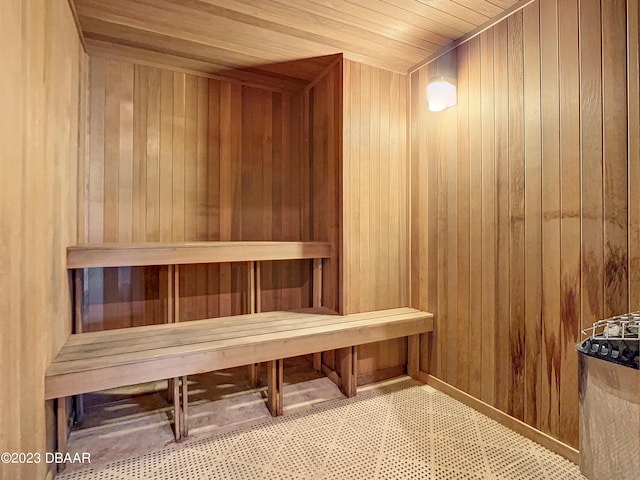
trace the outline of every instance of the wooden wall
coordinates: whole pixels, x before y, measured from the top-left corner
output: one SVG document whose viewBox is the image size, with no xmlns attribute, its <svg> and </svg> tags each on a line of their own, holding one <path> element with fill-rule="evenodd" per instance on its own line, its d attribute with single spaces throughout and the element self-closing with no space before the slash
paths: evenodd
<svg viewBox="0 0 640 480">
<path fill-rule="evenodd" d="M 351 313 L 409 305 L 408 181 L 406 101 L 407 97 L 406 76 L 351 61 L 344 60 L 343 183 L 343 216 L 344 312 Z M 364 378 L 373 379 L 373 371 L 379 377 L 400 373 L 406 367 L 406 338 L 359 347 L 359 374 Z"/>
<path fill-rule="evenodd" d="M 3 386 L 0 399 L 0 452 L 40 452 L 43 458 L 41 464 L 19 465 L 0 464 L 0 478 L 9 480 L 43 478 L 47 469 L 43 453 L 52 450 L 51 401 L 45 409 L 43 380 L 45 369 L 70 332 L 70 311 L 66 265 L 66 246 L 76 242 L 76 207 L 80 86 L 85 58 L 67 0 L 40 0 L 0 2 L 0 62 L 2 69 L 0 76 L 0 261 L 0 363 L 0 382 Z"/>
<path fill-rule="evenodd" d="M 314 239 L 332 241 L 338 250 L 342 267 L 338 283 L 339 291 L 325 290 L 324 305 L 349 313 L 405 306 L 409 304 L 408 271 L 409 267 L 406 132 L 406 76 L 347 60 L 341 60 L 307 89 L 309 109 L 309 155 L 312 168 Z M 406 338 L 360 346 L 358 366 L 359 382 L 364 383 L 399 374 L 406 370 Z M 324 352 L 323 361 L 330 369 L 336 367 L 333 352 Z M 334 269 L 329 268 L 327 277 L 333 286 Z"/>
<path fill-rule="evenodd" d="M 323 263 L 323 286 L 322 305 L 342 313 L 343 305 L 341 280 L 342 270 L 342 186 L 342 139 L 341 130 L 343 113 L 342 108 L 343 85 L 342 78 L 343 61 L 341 55 L 305 89 L 304 95 L 305 113 L 304 137 L 305 161 L 309 167 L 307 173 L 312 186 L 312 193 L 306 205 L 307 211 L 306 216 L 311 219 L 311 238 L 316 241 L 326 241 L 332 243 L 332 258 Z"/>
<path fill-rule="evenodd" d="M 425 89 L 433 63 L 411 74 L 411 170 L 412 305 L 436 312 L 436 328 L 431 349 L 430 372 L 440 379 L 573 446 L 578 446 L 577 357 L 574 347 L 580 337 L 580 329 L 601 318 L 640 308 L 639 192 L 640 162 L 638 155 L 638 2 L 630 0 L 539 0 L 454 51 L 458 69 L 458 105 L 441 113 L 428 113 Z"/>
<path fill-rule="evenodd" d="M 307 167 L 302 157 L 302 95 L 272 91 L 121 61 L 91 57 L 90 127 L 86 166 L 86 203 L 84 219 L 86 242 L 229 240 L 310 240 L 311 228 L 307 213 L 310 191 Z M 92 330 L 162 322 L 166 292 L 164 270 L 157 268 L 121 268 L 117 269 L 91 269 L 86 289 L 85 329 Z M 224 264 L 181 267 L 182 320 L 244 313 L 245 266 Z M 262 265 L 263 310 L 307 307 L 310 301 L 309 262 L 280 263 Z"/>
</svg>

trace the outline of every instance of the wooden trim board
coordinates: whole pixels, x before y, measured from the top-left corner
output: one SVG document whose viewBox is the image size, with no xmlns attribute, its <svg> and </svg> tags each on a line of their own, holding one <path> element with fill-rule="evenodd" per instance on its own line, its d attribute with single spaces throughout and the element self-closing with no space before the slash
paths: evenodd
<svg viewBox="0 0 640 480">
<path fill-rule="evenodd" d="M 155 242 L 131 244 L 89 244 L 67 247 L 67 269 L 83 268 L 162 265 L 262 261 L 327 258 L 331 257 L 331 244 L 326 242 L 198 242 L 164 243 Z"/>
<path fill-rule="evenodd" d="M 575 464 L 579 464 L 579 451 L 572 447 L 530 426 L 478 399 L 450 385 L 423 371 L 420 371 L 419 380 L 468 406 L 516 432 L 552 451 L 560 455 Z"/>
</svg>

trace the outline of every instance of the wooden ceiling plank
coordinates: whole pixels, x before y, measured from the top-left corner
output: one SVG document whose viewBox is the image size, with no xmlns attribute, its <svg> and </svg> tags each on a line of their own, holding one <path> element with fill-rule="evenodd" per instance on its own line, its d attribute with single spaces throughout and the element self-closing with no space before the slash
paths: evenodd
<svg viewBox="0 0 640 480">
<path fill-rule="evenodd" d="M 443 46 L 455 38 L 447 35 L 443 35 L 432 30 L 432 26 L 439 27 L 439 23 L 422 21 L 417 24 L 409 23 L 403 19 L 397 19 L 360 5 L 341 0 L 303 0 L 309 3 L 329 8 L 335 11 L 337 15 L 347 15 L 351 18 L 360 18 L 362 21 L 371 22 L 373 28 L 378 28 L 389 27 L 401 32 L 406 32 L 411 35 L 418 38 L 423 38 L 428 41 Z"/>
<path fill-rule="evenodd" d="M 142 20 L 144 13 L 133 8 L 128 10 L 128 17 L 120 10 L 128 5 L 128 0 L 113 0 L 109 5 L 109 12 L 104 13 L 97 9 L 92 0 L 83 0 L 80 17 L 83 24 L 83 29 L 88 37 L 95 38 L 177 55 L 180 51 L 179 44 L 186 55 L 204 61 L 212 60 L 219 61 L 218 54 L 230 59 L 234 54 L 241 59 L 233 66 L 238 67 L 280 62 L 295 59 L 300 59 L 340 53 L 340 49 L 317 44 L 313 45 L 326 50 L 318 52 L 301 50 L 291 53 L 291 49 L 298 48 L 302 40 L 276 33 L 281 38 L 286 37 L 287 51 L 268 41 L 253 43 L 246 39 L 241 40 L 246 44 L 240 46 L 224 41 L 213 41 L 203 28 L 179 28 L 180 24 L 169 20 L 166 13 L 160 14 L 154 11 L 154 15 L 161 17 L 155 22 L 162 25 L 151 25 Z M 387 60 L 355 52 L 347 52 L 350 59 L 400 73 L 406 73 L 407 67 L 413 64 L 411 59 L 401 59 L 394 56 Z M 242 61 L 242 54 L 257 60 L 254 62 Z M 262 50 L 251 48 L 254 44 L 260 46 Z M 153 3 L 161 4 L 157 0 Z"/>
<path fill-rule="evenodd" d="M 239 13 L 244 16 L 236 19 L 259 27 L 300 38 L 309 38 L 323 44 L 334 46 L 343 51 L 351 51 L 366 55 L 377 51 L 380 56 L 387 56 L 392 55 L 399 58 L 408 59 L 417 56 L 424 56 L 425 49 L 382 36 L 376 32 L 352 26 L 336 20 L 336 17 L 330 18 L 318 15 L 310 15 L 299 7 L 297 3 L 288 1 L 284 2 L 276 0 L 269 2 L 257 0 L 179 0 L 193 7 L 200 5 L 219 7 L 209 13 L 216 14 L 225 14 L 221 11 Z M 380 47 L 385 44 L 385 48 Z"/>
<path fill-rule="evenodd" d="M 295 38 L 276 32 L 269 31 L 221 17 L 214 17 L 193 10 L 183 11 L 178 5 L 160 0 L 145 1 L 147 0 L 112 0 L 106 2 L 91 0 L 79 0 L 79 11 L 81 18 L 91 17 L 106 20 L 136 28 L 142 31 L 149 31 L 241 52 L 265 57 L 271 53 L 279 54 L 282 59 L 303 58 L 338 53 L 335 48 L 307 40 Z M 212 30 L 211 25 L 216 25 Z"/>
<path fill-rule="evenodd" d="M 346 25 L 373 33 L 385 41 L 389 39 L 410 45 L 422 49 L 433 50 L 448 42 L 448 39 L 421 29 L 416 33 L 417 28 L 407 28 L 405 24 L 402 29 L 384 22 L 386 17 L 377 22 L 354 15 L 345 11 L 344 6 L 346 2 L 340 2 L 332 7 L 325 2 L 317 3 L 311 0 L 297 0 L 293 4 L 284 0 L 274 0 L 279 4 L 285 3 L 291 5 L 311 18 L 318 18 L 329 19 Z"/>
<path fill-rule="evenodd" d="M 347 0 L 354 3 L 367 4 L 372 9 L 385 10 L 390 15 L 399 18 L 404 18 L 419 22 L 428 20 L 454 31 L 456 39 L 466 32 L 472 29 L 476 26 L 473 22 L 463 20 L 449 14 L 423 4 L 415 0 Z"/>
<path fill-rule="evenodd" d="M 506 9 L 510 7 L 516 3 L 522 0 L 487 0 L 489 4 L 490 3 L 493 4 L 503 9 Z"/>
<path fill-rule="evenodd" d="M 343 0 L 347 3 L 350 3 L 385 16 L 390 20 L 393 19 L 402 23 L 408 24 L 423 28 L 453 40 L 461 36 L 466 30 L 433 20 L 416 14 L 411 11 L 402 8 L 396 5 L 379 0 Z"/>
<path fill-rule="evenodd" d="M 286 56 L 273 53 L 264 56 L 245 54 L 209 45 L 190 39 L 175 38 L 165 34 L 150 32 L 145 32 L 143 36 L 138 29 L 123 25 L 115 24 L 94 19 L 83 19 L 83 25 L 86 37 L 100 40 L 104 40 L 118 44 L 124 44 L 170 54 L 183 54 L 192 58 L 207 62 L 222 64 L 230 68 L 234 68 L 241 64 L 245 66 L 259 65 L 264 63 L 286 61 Z"/>
<path fill-rule="evenodd" d="M 500 14 L 507 7 L 500 7 L 494 4 L 487 0 L 448 0 L 457 4 L 465 6 L 478 12 L 485 16 L 489 19 L 495 16 Z M 515 0 L 508 0 L 509 6 L 517 1 Z"/>
<path fill-rule="evenodd" d="M 455 17 L 459 19 L 479 25 L 487 21 L 491 16 L 478 11 L 476 7 L 482 5 L 482 0 L 474 0 L 457 2 L 452 0 L 416 0 L 417 2 Z M 497 9 L 499 14 L 500 9 Z"/>
<path fill-rule="evenodd" d="M 124 45 L 120 45 L 93 39 L 87 39 L 87 51 L 90 55 L 110 59 L 124 61 L 157 68 L 167 68 L 189 74 L 256 87 L 279 92 L 297 93 L 303 90 L 308 82 L 307 80 L 281 76 L 277 78 L 269 74 L 262 74 L 257 71 L 252 72 L 244 69 L 236 69 L 230 70 L 224 66 L 192 59 L 185 57 L 147 50 Z"/>
<path fill-rule="evenodd" d="M 270 2 L 266 3 L 254 0 L 240 2 L 233 0 L 208 0 L 204 2 L 200 0 L 159 0 L 165 4 L 172 4 L 179 9 L 189 9 L 242 24 L 260 29 L 264 32 L 268 32 L 265 36 L 265 42 L 279 34 L 289 37 L 286 41 L 287 45 L 296 45 L 306 41 L 331 48 L 333 52 L 349 52 L 366 57 L 375 57 L 385 62 L 410 61 L 425 57 L 425 50 L 406 44 L 386 39 L 370 32 L 354 28 L 342 23 L 319 17 L 307 20 L 308 14 L 286 4 Z M 388 48 L 380 48 L 384 44 Z"/>
<path fill-rule="evenodd" d="M 345 24 L 336 20 L 314 15 L 310 19 L 308 14 L 298 8 L 296 4 L 284 3 L 276 1 L 266 2 L 258 0 L 180 0 L 195 8 L 201 4 L 204 9 L 215 8 L 209 14 L 220 15 L 273 32 L 277 32 L 300 39 L 308 39 L 324 45 L 329 45 L 343 51 L 352 51 L 366 56 L 377 53 L 381 57 L 393 56 L 405 60 L 419 56 L 424 56 L 424 50 L 405 43 L 383 37 L 375 33 Z M 379 48 L 385 44 L 388 48 Z"/>
<path fill-rule="evenodd" d="M 269 72 L 291 78 L 307 80 L 316 73 L 311 63 L 296 64 L 297 60 L 341 54 L 347 59 L 404 74 L 413 66 L 447 47 L 452 41 L 465 36 L 479 25 L 484 25 L 499 17 L 506 5 L 510 11 L 517 0 L 295 0 L 174 0 L 70 0 L 75 4 L 82 30 L 87 38 L 158 53 L 178 63 L 191 65 L 209 72 L 245 68 L 247 75 Z M 187 63 L 176 60 L 178 56 L 188 57 Z"/>
</svg>

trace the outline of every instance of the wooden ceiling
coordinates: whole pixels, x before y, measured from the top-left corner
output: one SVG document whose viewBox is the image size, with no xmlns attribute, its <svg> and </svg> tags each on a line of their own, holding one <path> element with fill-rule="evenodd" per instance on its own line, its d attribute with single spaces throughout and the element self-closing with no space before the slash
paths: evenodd
<svg viewBox="0 0 640 480">
<path fill-rule="evenodd" d="M 345 57 L 359 62 L 404 74 L 412 66 L 428 57 L 444 45 L 458 38 L 500 14 L 519 0 L 217 0 L 74 0 L 80 24 L 90 53 L 135 58 L 148 62 L 167 63 L 183 68 L 215 74 L 241 68 L 249 75 L 270 72 L 292 82 L 309 82 L 331 61 L 331 55 L 343 53 Z M 295 62 L 311 57 L 321 57 L 312 62 Z"/>
</svg>

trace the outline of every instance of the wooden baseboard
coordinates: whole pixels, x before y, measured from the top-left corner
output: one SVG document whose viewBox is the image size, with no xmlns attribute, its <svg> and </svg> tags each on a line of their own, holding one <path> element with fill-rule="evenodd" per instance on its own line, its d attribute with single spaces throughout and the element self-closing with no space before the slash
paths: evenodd
<svg viewBox="0 0 640 480">
<path fill-rule="evenodd" d="M 406 365 L 400 365 L 357 375 L 357 385 L 359 386 L 368 384 L 407 374 L 406 373 Z"/>
<path fill-rule="evenodd" d="M 423 371 L 419 371 L 419 380 L 436 389 L 446 394 L 503 425 L 533 441 L 558 454 L 575 464 L 579 464 L 579 451 L 576 449 L 523 422 L 468 394 L 430 375 Z"/>
</svg>

